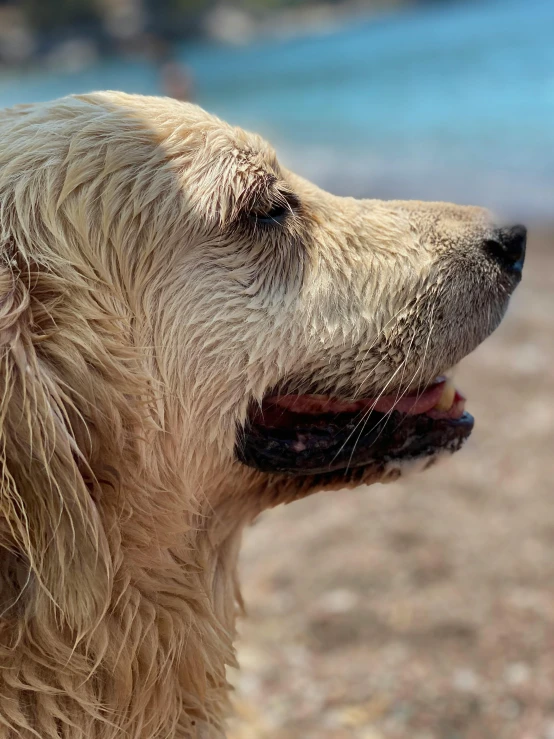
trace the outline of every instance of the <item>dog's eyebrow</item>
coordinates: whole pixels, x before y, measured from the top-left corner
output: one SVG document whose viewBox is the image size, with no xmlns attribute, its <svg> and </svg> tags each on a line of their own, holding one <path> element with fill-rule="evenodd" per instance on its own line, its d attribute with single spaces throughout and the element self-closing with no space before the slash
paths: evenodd
<svg viewBox="0 0 554 739">
<path fill-rule="evenodd" d="M 239 177 L 236 186 L 234 201 L 230 210 L 230 216 L 231 220 L 235 220 L 243 214 L 249 211 L 259 204 L 268 204 L 273 201 L 282 194 L 278 184 L 280 181 L 276 174 L 266 171 L 258 170 L 254 172 L 250 171 L 246 177 Z"/>
<path fill-rule="evenodd" d="M 214 155 L 209 168 L 204 161 L 200 175 L 200 179 L 204 180 L 206 187 L 202 186 L 198 188 L 199 192 L 204 192 L 207 198 L 210 192 L 214 195 L 209 208 L 218 219 L 220 227 L 231 227 L 241 221 L 249 211 L 273 204 L 281 198 L 294 205 L 297 199 L 293 195 L 274 153 L 252 146 L 235 147 L 219 156 Z M 210 201 L 204 200 L 205 205 Z"/>
</svg>

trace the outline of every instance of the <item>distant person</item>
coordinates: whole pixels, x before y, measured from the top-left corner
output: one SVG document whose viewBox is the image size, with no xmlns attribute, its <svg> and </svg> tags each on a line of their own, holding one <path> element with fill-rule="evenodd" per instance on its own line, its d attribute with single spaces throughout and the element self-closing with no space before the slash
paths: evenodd
<svg viewBox="0 0 554 739">
<path fill-rule="evenodd" d="M 161 64 L 160 71 L 162 91 L 166 95 L 182 101 L 190 101 L 193 97 L 193 84 L 191 72 L 186 66 L 174 60 L 170 60 Z"/>
<path fill-rule="evenodd" d="M 159 69 L 161 90 L 164 95 L 183 101 L 190 101 L 193 97 L 193 80 L 191 71 L 187 66 L 174 58 L 169 41 L 157 35 L 146 36 L 145 43 L 146 52 Z"/>
</svg>

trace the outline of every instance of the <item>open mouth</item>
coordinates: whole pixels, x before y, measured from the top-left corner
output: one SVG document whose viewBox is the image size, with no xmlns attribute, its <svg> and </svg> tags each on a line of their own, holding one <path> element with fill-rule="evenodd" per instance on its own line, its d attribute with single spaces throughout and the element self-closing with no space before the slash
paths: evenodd
<svg viewBox="0 0 554 739">
<path fill-rule="evenodd" d="M 441 452 L 456 452 L 472 432 L 474 420 L 465 410 L 465 397 L 458 392 L 450 379 L 440 377 L 422 392 L 403 395 L 399 394 L 347 401 L 330 396 L 316 395 L 267 395 L 261 404 L 251 409 L 245 429 L 236 451 L 240 461 L 261 471 L 294 475 L 312 475 L 363 468 L 384 469 L 392 463 L 401 463 L 435 456 Z"/>
</svg>

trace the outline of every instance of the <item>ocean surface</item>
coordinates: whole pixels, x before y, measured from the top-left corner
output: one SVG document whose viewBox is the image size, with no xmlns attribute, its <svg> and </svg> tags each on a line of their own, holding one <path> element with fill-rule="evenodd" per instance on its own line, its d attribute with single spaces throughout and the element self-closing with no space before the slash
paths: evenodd
<svg viewBox="0 0 554 739">
<path fill-rule="evenodd" d="M 360 196 L 435 199 L 484 204 L 510 216 L 550 219 L 554 216 L 554 0 L 462 0 L 428 4 L 377 16 L 359 16 L 313 32 L 291 32 L 287 36 L 265 35 L 240 46 L 212 43 L 187 44 L 177 51 L 193 74 L 198 103 L 234 123 L 260 132 L 270 139 L 286 164 L 336 193 Z M 152 94 L 160 93 L 158 70 L 144 62 L 105 60 L 77 73 L 37 71 L 0 77 L 0 105 L 48 99 L 65 94 L 107 88 Z"/>
</svg>

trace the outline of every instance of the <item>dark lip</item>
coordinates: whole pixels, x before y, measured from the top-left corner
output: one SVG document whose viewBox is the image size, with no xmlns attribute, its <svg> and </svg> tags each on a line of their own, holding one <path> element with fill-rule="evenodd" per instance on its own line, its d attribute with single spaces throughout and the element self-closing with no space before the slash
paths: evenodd
<svg viewBox="0 0 554 739">
<path fill-rule="evenodd" d="M 434 419 L 425 414 L 409 416 L 395 412 L 387 415 L 372 412 L 362 423 L 358 414 L 342 414 L 316 417 L 300 416 L 294 425 L 286 428 L 273 428 L 254 422 L 248 423 L 237 441 L 235 452 L 240 462 L 263 472 L 301 476 L 345 472 L 358 468 L 383 468 L 387 464 L 433 457 L 443 451 L 456 452 L 471 434 L 474 424 L 474 418 L 466 412 L 460 419 Z"/>
</svg>

